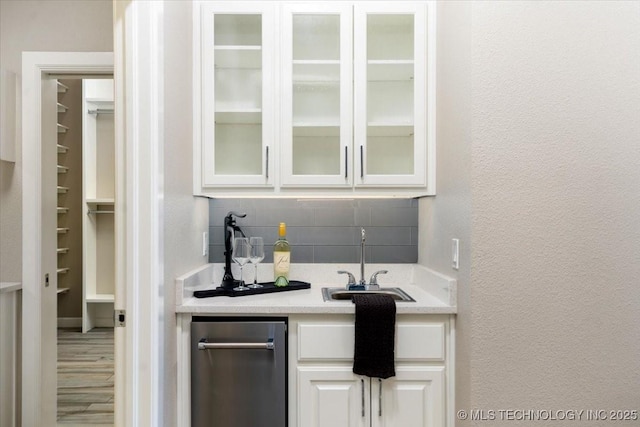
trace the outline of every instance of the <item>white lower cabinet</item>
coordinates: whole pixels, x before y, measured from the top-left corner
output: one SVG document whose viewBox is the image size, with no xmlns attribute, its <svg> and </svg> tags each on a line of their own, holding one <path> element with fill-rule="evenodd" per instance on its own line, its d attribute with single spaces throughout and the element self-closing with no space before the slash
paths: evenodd
<svg viewBox="0 0 640 427">
<path fill-rule="evenodd" d="M 449 425 L 453 408 L 453 378 L 452 365 L 453 355 L 452 328 L 453 322 L 448 316 L 400 315 L 396 324 L 396 376 L 383 380 L 357 375 L 352 372 L 354 337 L 354 321 L 352 315 L 336 315 L 314 316 L 309 315 L 291 317 L 289 326 L 290 402 L 290 425 L 301 427 L 331 427 L 335 426 L 356 427 L 445 427 Z"/>
<path fill-rule="evenodd" d="M 321 427 L 333 427 L 337 426 L 350 427 L 360 427 L 369 426 L 368 417 L 370 405 L 368 379 L 351 373 L 351 367 L 345 366 L 328 367 L 314 366 L 303 366 L 298 368 L 297 396 L 299 416 L 298 426 Z"/>
<path fill-rule="evenodd" d="M 426 366 L 397 366 L 396 371 L 396 376 L 385 380 L 371 379 L 371 427 L 389 427 L 393 426 L 412 427 L 437 427 L 445 425 L 444 417 L 445 411 L 444 400 L 444 392 L 445 368 L 441 366 L 430 367 Z"/>
<path fill-rule="evenodd" d="M 383 380 L 352 374 L 352 366 L 320 367 L 303 367 L 298 367 L 298 398 L 299 426 L 322 427 L 332 427 L 336 426 L 353 427 L 367 426 L 378 427 L 400 426 L 405 427 L 436 427 L 444 425 L 444 367 L 398 367 L 395 377 Z"/>
</svg>

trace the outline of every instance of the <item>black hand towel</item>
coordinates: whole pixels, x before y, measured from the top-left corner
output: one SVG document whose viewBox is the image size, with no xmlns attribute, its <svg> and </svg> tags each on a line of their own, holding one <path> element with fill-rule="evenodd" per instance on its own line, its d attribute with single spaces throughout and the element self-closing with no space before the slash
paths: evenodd
<svg viewBox="0 0 640 427">
<path fill-rule="evenodd" d="M 360 294 L 352 296 L 356 312 L 355 321 L 355 343 L 353 372 L 360 375 L 365 375 L 370 377 L 387 378 L 395 376 L 394 356 L 395 350 L 395 325 L 396 309 L 395 302 L 391 296 L 378 294 Z"/>
</svg>

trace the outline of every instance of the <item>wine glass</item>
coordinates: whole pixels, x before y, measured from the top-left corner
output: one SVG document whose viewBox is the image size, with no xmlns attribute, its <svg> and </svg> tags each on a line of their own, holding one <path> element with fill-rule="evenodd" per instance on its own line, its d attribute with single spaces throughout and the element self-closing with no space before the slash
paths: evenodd
<svg viewBox="0 0 640 427">
<path fill-rule="evenodd" d="M 252 284 L 247 287 L 252 288 L 260 288 L 264 286 L 258 284 L 257 279 L 258 268 L 258 264 L 263 260 L 265 256 L 264 251 L 264 243 L 262 237 L 251 237 L 249 242 L 251 247 L 250 252 L 250 256 L 249 260 L 254 266 L 255 271 L 254 280 L 253 284 Z"/>
<path fill-rule="evenodd" d="M 242 291 L 249 290 L 249 288 L 245 286 L 243 279 L 243 266 L 249 261 L 250 253 L 250 248 L 249 239 L 245 237 L 238 237 L 234 239 L 233 245 L 232 260 L 240 266 L 240 276 L 239 285 L 232 290 L 238 291 Z"/>
</svg>

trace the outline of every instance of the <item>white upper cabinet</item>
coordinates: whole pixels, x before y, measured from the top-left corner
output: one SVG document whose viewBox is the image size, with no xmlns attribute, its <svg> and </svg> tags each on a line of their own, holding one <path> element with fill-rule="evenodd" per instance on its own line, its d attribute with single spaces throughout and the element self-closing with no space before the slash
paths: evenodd
<svg viewBox="0 0 640 427">
<path fill-rule="evenodd" d="M 281 28 L 281 102 L 282 186 L 427 187 L 427 149 L 431 142 L 428 133 L 427 82 L 429 74 L 427 56 L 427 4 L 423 2 L 339 2 L 306 4 L 302 3 L 285 4 L 282 9 Z"/>
<path fill-rule="evenodd" d="M 321 2 L 285 4 L 282 8 L 281 31 L 281 134 L 282 186 L 351 186 L 353 182 L 352 160 L 353 154 L 352 119 L 353 115 L 352 52 L 352 4 L 339 2 L 319 3 Z"/>
<path fill-rule="evenodd" d="M 195 191 L 199 194 L 267 194 L 296 196 L 305 195 L 366 195 L 415 196 L 435 194 L 435 19 L 431 2 L 205 2 L 197 3 L 194 97 L 195 101 Z"/>
<path fill-rule="evenodd" d="M 273 171 L 271 149 L 274 136 L 274 64 L 274 5 L 270 2 L 204 2 L 196 4 L 200 38 L 196 55 L 200 55 L 201 67 L 196 66 L 196 76 L 194 96 L 196 103 L 196 135 L 195 168 L 203 188 L 221 186 L 271 186 Z"/>
<path fill-rule="evenodd" d="M 425 2 L 388 2 L 368 3 L 354 5 L 354 84 L 355 88 L 354 105 L 354 146 L 356 153 L 356 186 L 425 186 L 427 173 L 427 148 L 430 142 L 428 132 L 427 80 L 429 75 L 427 60 L 427 6 Z"/>
</svg>

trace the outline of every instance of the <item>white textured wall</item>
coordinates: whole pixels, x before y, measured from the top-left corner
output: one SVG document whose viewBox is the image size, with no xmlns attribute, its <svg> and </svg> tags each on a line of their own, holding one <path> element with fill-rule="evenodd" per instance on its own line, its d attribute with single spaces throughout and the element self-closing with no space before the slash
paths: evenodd
<svg viewBox="0 0 640 427">
<path fill-rule="evenodd" d="M 473 4 L 473 159 L 472 168 L 473 230 L 471 299 L 472 311 L 472 402 L 483 408 L 522 407 L 561 409 L 640 409 L 640 159 L 640 2 L 494 2 Z"/>
<path fill-rule="evenodd" d="M 459 297 L 466 305 L 459 319 L 459 347 L 464 349 L 458 364 L 469 364 L 468 380 L 459 380 L 458 396 L 460 409 L 640 409 L 640 144 L 640 2 L 474 2 L 461 6 L 471 13 L 471 114 L 451 127 L 472 125 L 471 161 L 471 281 L 460 286 Z M 449 195 L 440 183 L 432 209 L 422 213 L 422 223 L 437 225 L 432 217 L 442 217 Z M 507 425 L 587 425 L 573 421 L 511 422 Z M 437 256 L 421 260 L 427 265 L 442 269 Z M 460 220 L 454 215 L 445 227 L 454 228 Z M 438 199 L 446 199 L 441 210 Z M 438 108 L 446 113 L 446 103 Z M 448 17 L 455 24 L 458 16 Z"/>
<path fill-rule="evenodd" d="M 202 256 L 202 233 L 208 231 L 209 221 L 208 199 L 193 197 L 192 118 L 192 8 L 190 2 L 178 1 L 165 1 L 165 43 L 164 47 L 165 63 L 165 104 L 164 193 L 164 266 L 165 277 L 163 291 L 165 300 L 164 345 L 164 388 L 160 392 L 164 395 L 163 417 L 164 427 L 176 426 L 177 378 L 177 346 L 175 332 L 175 278 L 207 262 L 207 258 Z"/>
<path fill-rule="evenodd" d="M 112 0 L 61 1 L 53 0 L 29 1 L 31 0 L 9 1 L 1 0 L 0 5 L 0 66 L 16 73 L 21 83 L 22 51 L 113 51 Z M 0 278 L 4 281 L 20 281 L 22 262 L 21 257 L 22 197 L 21 120 L 19 119 L 16 134 L 18 140 L 15 164 L 0 161 Z M 21 101 L 18 100 L 17 111 L 21 111 Z M 20 89 L 16 94 L 20 97 Z"/>
<path fill-rule="evenodd" d="M 471 217 L 471 123 L 469 119 L 471 114 L 471 9 L 468 2 L 440 2 L 437 9 L 437 130 L 437 180 L 436 185 L 437 197 L 420 198 L 419 213 L 419 263 L 457 279 L 459 288 L 464 291 L 458 294 L 458 321 L 469 326 L 471 319 L 469 290 L 470 285 Z M 458 336 L 456 376 L 457 402 L 462 407 L 468 407 L 470 370 L 470 331 L 468 327 L 458 329 Z M 451 238 L 458 238 L 460 242 L 460 270 L 453 270 L 451 263 Z"/>
</svg>

